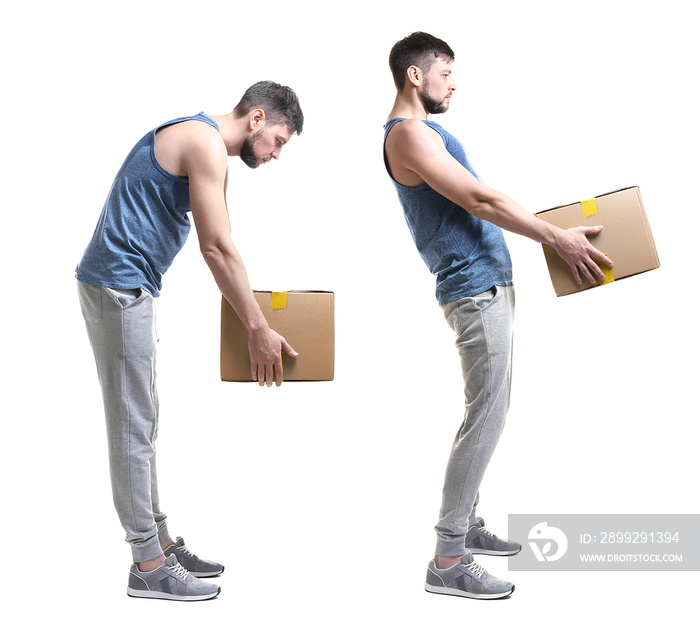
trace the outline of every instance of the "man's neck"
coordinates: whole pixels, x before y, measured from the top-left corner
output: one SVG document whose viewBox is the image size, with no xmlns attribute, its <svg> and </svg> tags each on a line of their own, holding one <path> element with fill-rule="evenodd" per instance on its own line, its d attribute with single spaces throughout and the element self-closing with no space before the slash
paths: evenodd
<svg viewBox="0 0 700 629">
<path fill-rule="evenodd" d="M 412 94 L 408 97 L 402 94 L 397 95 L 393 108 L 390 114 L 389 119 L 400 117 L 410 119 L 418 119 L 427 120 L 428 113 L 420 98 Z"/>
<path fill-rule="evenodd" d="M 249 130 L 247 126 L 248 121 L 247 117 L 236 118 L 232 112 L 227 114 L 211 116 L 219 126 L 219 130 L 227 150 L 228 156 L 239 156 L 242 145 Z"/>
</svg>

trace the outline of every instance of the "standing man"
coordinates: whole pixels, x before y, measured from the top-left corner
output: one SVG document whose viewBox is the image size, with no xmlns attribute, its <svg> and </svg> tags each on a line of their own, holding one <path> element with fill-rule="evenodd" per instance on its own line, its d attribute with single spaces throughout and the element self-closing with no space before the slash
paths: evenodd
<svg viewBox="0 0 700 629">
<path fill-rule="evenodd" d="M 223 565 L 197 558 L 179 537 L 173 542 L 159 503 L 154 448 L 158 425 L 158 402 L 155 384 L 155 298 L 159 296 L 162 276 L 186 241 L 190 228 L 189 211 L 193 216 L 203 256 L 223 294 L 248 329 L 252 377 L 262 385 L 282 384 L 282 352 L 297 355 L 283 337 L 270 329 L 253 296 L 242 260 L 231 239 L 225 195 L 228 156 L 239 156 L 251 169 L 276 158 L 294 133 L 301 134 L 304 114 L 292 89 L 267 81 L 251 86 L 231 113 L 214 117 L 202 113 L 172 120 L 147 133 L 132 149 L 115 178 L 93 236 L 76 271 L 81 306 L 95 358 L 104 399 L 113 499 L 133 555 L 127 592 L 130 596 L 182 600 L 201 600 L 216 597 L 221 588 L 198 578 L 220 575 Z"/>
<path fill-rule="evenodd" d="M 456 86 L 452 76 L 453 52 L 445 42 L 426 33 L 416 32 L 393 45 L 389 61 L 397 92 L 395 103 L 385 127 L 384 159 L 396 189 L 411 233 L 422 258 L 437 279 L 436 297 L 450 326 L 454 329 L 463 371 L 466 408 L 464 421 L 455 439 L 447 467 L 437 531 L 437 551 L 427 570 L 426 591 L 475 598 L 500 598 L 512 594 L 515 585 L 492 576 L 473 560 L 472 554 L 511 555 L 520 551 L 520 545 L 492 534 L 476 514 L 479 487 L 502 430 L 509 404 L 514 293 L 510 258 L 501 227 L 553 247 L 569 265 L 577 282 L 605 279 L 596 259 L 612 267 L 612 263 L 589 243 L 586 236 L 600 232 L 602 227 L 561 230 L 533 216 L 507 197 L 482 183 L 458 140 L 427 117 L 447 111 Z"/>
</svg>

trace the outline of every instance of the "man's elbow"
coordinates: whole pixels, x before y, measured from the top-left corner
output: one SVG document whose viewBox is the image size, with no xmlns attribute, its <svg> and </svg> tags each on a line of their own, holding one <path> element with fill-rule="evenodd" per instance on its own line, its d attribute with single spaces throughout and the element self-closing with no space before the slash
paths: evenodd
<svg viewBox="0 0 700 629">
<path fill-rule="evenodd" d="M 470 214 L 480 219 L 487 220 L 494 213 L 494 207 L 490 200 L 483 198 L 472 198 L 463 203 L 462 207 Z"/>
<path fill-rule="evenodd" d="M 200 252 L 204 260 L 210 268 L 215 267 L 221 267 L 226 265 L 229 261 L 235 257 L 235 249 L 231 246 L 218 242 L 200 243 Z"/>
<path fill-rule="evenodd" d="M 495 215 L 498 211 L 499 205 L 499 193 L 488 188 L 487 190 L 470 196 L 465 202 L 464 209 L 475 217 L 485 220 L 492 220 Z"/>
</svg>

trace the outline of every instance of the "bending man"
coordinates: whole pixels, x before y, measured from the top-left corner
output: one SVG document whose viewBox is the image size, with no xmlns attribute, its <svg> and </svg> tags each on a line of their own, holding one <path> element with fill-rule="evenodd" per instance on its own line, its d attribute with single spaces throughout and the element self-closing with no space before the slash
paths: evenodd
<svg viewBox="0 0 700 629">
<path fill-rule="evenodd" d="M 222 573 L 223 565 L 200 559 L 188 550 L 181 537 L 173 541 L 159 503 L 155 461 L 155 444 L 158 422 L 158 403 L 155 385 L 155 300 L 161 292 L 162 277 L 185 242 L 190 229 L 190 211 L 194 220 L 202 253 L 222 293 L 248 329 L 252 379 L 263 385 L 281 384 L 281 352 L 297 355 L 282 336 L 270 329 L 251 292 L 244 265 L 231 239 L 225 195 L 228 156 L 239 156 L 252 169 L 279 157 L 284 145 L 303 128 L 303 113 L 292 89 L 267 81 L 251 86 L 231 113 L 215 116 L 202 113 L 169 121 L 146 134 L 130 152 L 115 179 L 92 238 L 76 270 L 81 306 L 95 357 L 104 400 L 114 503 L 134 557 L 127 592 L 130 596 L 184 600 L 199 600 L 218 596 L 219 586 L 198 579 Z"/>
</svg>

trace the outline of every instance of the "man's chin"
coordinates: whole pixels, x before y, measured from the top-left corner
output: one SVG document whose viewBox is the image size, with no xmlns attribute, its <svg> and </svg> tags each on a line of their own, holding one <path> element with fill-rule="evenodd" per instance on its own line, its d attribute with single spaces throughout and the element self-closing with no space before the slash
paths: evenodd
<svg viewBox="0 0 700 629">
<path fill-rule="evenodd" d="M 262 162 L 258 160 L 253 161 L 251 160 L 241 158 L 244 164 L 250 168 L 251 169 L 256 169 Z"/>
</svg>

